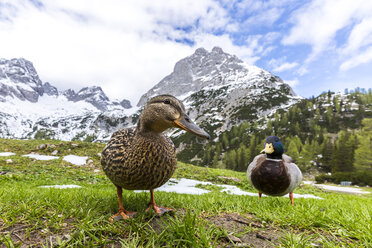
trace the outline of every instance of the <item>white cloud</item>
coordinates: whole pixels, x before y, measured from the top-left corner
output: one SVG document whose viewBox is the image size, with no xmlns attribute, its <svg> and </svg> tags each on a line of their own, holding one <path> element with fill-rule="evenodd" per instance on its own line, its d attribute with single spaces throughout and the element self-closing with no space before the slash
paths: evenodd
<svg viewBox="0 0 372 248">
<path fill-rule="evenodd" d="M 365 63 L 372 61 L 372 47 L 369 47 L 369 48 L 361 53 L 358 53 L 354 56 L 342 63 L 340 67 L 340 70 L 345 71 L 358 66 Z"/>
<path fill-rule="evenodd" d="M 342 52 L 346 54 L 351 54 L 358 51 L 359 49 L 372 44 L 372 15 L 371 17 L 363 19 L 360 23 L 356 24 L 351 32 L 346 45 L 341 51 Z"/>
<path fill-rule="evenodd" d="M 5 58 L 23 57 L 33 62 L 43 82 L 48 81 L 61 89 L 73 88 L 77 90 L 85 86 L 100 85 L 110 98 L 127 99 L 131 100 L 134 106 L 137 102 L 139 97 L 172 71 L 175 63 L 182 58 L 192 54 L 197 47 L 203 46 L 208 50 L 215 46 L 220 46 L 227 52 L 235 54 L 250 63 L 254 63 L 257 59 L 254 48 L 247 46 L 236 46 L 228 34 L 215 35 L 214 32 L 220 30 L 236 30 L 237 26 L 218 2 L 211 0 L 196 1 L 188 0 L 144 1 L 146 0 L 130 1 L 108 0 L 104 2 L 97 0 L 40 0 L 43 6 L 37 7 L 30 1 L 5 1 L 6 5 L 2 5 L 0 16 L 0 55 Z M 195 42 L 194 46 L 176 42 L 175 39 L 189 39 Z"/>
<path fill-rule="evenodd" d="M 347 42 L 344 47 L 340 48 L 340 55 L 344 60 L 340 67 L 340 71 L 346 71 L 350 69 L 358 66 L 372 61 L 372 15 L 370 18 L 366 18 L 356 25 L 351 32 Z"/>
<path fill-rule="evenodd" d="M 271 67 L 274 72 L 281 72 L 285 71 L 290 70 L 298 66 L 299 64 L 296 62 L 289 62 L 285 61 L 288 59 L 285 57 L 281 57 L 283 58 L 275 59 L 271 59 L 268 63 L 270 67 Z"/>
<path fill-rule="evenodd" d="M 309 70 L 306 66 L 302 65 L 297 71 L 296 73 L 300 76 L 302 76 L 310 72 L 309 71 Z"/>
<path fill-rule="evenodd" d="M 337 32 L 349 26 L 364 20 L 364 19 L 372 16 L 372 1 L 356 0 L 330 0 L 326 1 L 322 0 L 314 0 L 309 4 L 305 5 L 296 11 L 290 21 L 294 24 L 290 31 L 289 35 L 283 38 L 282 43 L 285 45 L 310 44 L 312 48 L 312 52 L 307 59 L 306 62 L 310 62 L 316 58 L 320 53 L 336 45 L 334 40 Z"/>
<path fill-rule="evenodd" d="M 297 86 L 299 84 L 299 80 L 296 78 L 292 80 L 284 80 L 284 84 L 285 83 L 291 86 L 292 87 Z"/>
<path fill-rule="evenodd" d="M 286 71 L 294 68 L 298 66 L 298 63 L 296 62 L 291 63 L 285 62 L 287 63 L 284 63 L 277 67 L 273 69 L 273 71 L 278 72 Z"/>
</svg>

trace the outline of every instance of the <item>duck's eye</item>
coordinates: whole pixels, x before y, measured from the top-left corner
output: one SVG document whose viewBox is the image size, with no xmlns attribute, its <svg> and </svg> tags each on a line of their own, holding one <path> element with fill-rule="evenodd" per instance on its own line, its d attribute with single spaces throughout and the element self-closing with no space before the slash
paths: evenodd
<svg viewBox="0 0 372 248">
<path fill-rule="evenodd" d="M 162 102 L 165 104 L 170 104 L 170 100 L 168 99 L 166 99 Z"/>
</svg>

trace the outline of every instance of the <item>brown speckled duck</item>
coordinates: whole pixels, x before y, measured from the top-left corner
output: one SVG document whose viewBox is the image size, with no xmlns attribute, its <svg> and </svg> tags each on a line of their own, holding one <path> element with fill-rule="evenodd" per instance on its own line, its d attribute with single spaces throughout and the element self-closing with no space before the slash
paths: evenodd
<svg viewBox="0 0 372 248">
<path fill-rule="evenodd" d="M 154 189 L 159 187 L 168 181 L 175 171 L 177 159 L 174 145 L 170 139 L 162 133 L 167 129 L 174 127 L 183 129 L 199 137 L 209 139 L 209 135 L 190 120 L 190 118 L 186 115 L 184 105 L 177 99 L 170 95 L 160 95 L 150 99 L 147 103 L 140 116 L 136 128 L 126 128 L 115 132 L 102 152 L 101 164 L 104 172 L 117 188 L 117 193 L 119 200 L 119 213 L 111 217 L 110 221 L 121 218 L 127 219 L 135 214 L 124 209 L 122 202 L 122 188 L 129 190 L 150 190 L 151 197 L 149 205 L 146 211 L 148 211 L 152 208 L 157 214 L 162 214 L 173 209 L 157 206 L 154 199 Z"/>
<path fill-rule="evenodd" d="M 247 174 L 248 179 L 251 183 L 259 192 L 260 199 L 262 193 L 274 196 L 282 196 L 288 193 L 293 206 L 293 191 L 301 182 L 302 178 L 302 174 L 299 168 L 294 164 L 289 156 L 282 154 L 284 153 L 284 149 L 278 137 L 276 136 L 269 136 L 266 140 L 262 154 L 256 156 L 252 162 L 248 167 Z"/>
</svg>

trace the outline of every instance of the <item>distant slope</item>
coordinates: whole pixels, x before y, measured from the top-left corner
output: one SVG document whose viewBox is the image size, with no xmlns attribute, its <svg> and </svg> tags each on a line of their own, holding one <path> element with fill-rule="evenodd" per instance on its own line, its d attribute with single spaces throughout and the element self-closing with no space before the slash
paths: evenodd
<svg viewBox="0 0 372 248">
<path fill-rule="evenodd" d="M 65 140 L 80 139 L 101 140 L 106 139 L 118 128 L 126 126 L 131 124 L 131 116 L 133 110 L 128 110 L 131 106 L 129 100 L 117 101 L 111 101 L 105 94 L 101 88 L 96 86 L 86 87 L 77 92 L 71 89 L 61 92 L 55 87 L 48 82 L 44 83 L 41 81 L 35 69 L 30 61 L 21 58 L 8 60 L 0 58 L 0 137 L 9 138 L 51 138 Z"/>
</svg>

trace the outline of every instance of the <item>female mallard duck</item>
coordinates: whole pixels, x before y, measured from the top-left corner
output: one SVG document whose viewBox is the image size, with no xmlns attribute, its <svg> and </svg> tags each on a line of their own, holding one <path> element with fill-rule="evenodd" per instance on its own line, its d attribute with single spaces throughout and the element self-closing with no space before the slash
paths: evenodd
<svg viewBox="0 0 372 248">
<path fill-rule="evenodd" d="M 143 110 L 136 127 L 123 129 L 115 132 L 102 152 L 101 164 L 104 172 L 117 188 L 117 193 L 119 200 L 119 213 L 111 217 L 110 220 L 121 218 L 127 219 L 136 213 L 124 209 L 122 202 L 122 188 L 130 190 L 150 190 L 151 198 L 147 212 L 152 208 L 156 213 L 161 214 L 172 209 L 156 206 L 154 198 L 154 189 L 159 187 L 168 181 L 174 172 L 176 167 L 177 159 L 174 145 L 168 137 L 163 135 L 163 131 L 169 128 L 175 127 L 183 129 L 197 136 L 208 139 L 211 137 L 208 134 L 195 124 L 191 120 L 186 114 L 184 106 L 179 100 L 170 95 L 159 95 L 149 100 Z"/>
<path fill-rule="evenodd" d="M 247 174 L 248 179 L 251 183 L 259 192 L 260 199 L 262 193 L 274 196 L 281 196 L 288 193 L 293 206 L 293 191 L 300 183 L 302 179 L 302 174 L 298 167 L 294 164 L 289 156 L 282 154 L 284 153 L 284 149 L 278 137 L 274 136 L 268 136 L 264 147 L 263 154 L 256 156 L 253 161 L 248 167 Z"/>
</svg>

